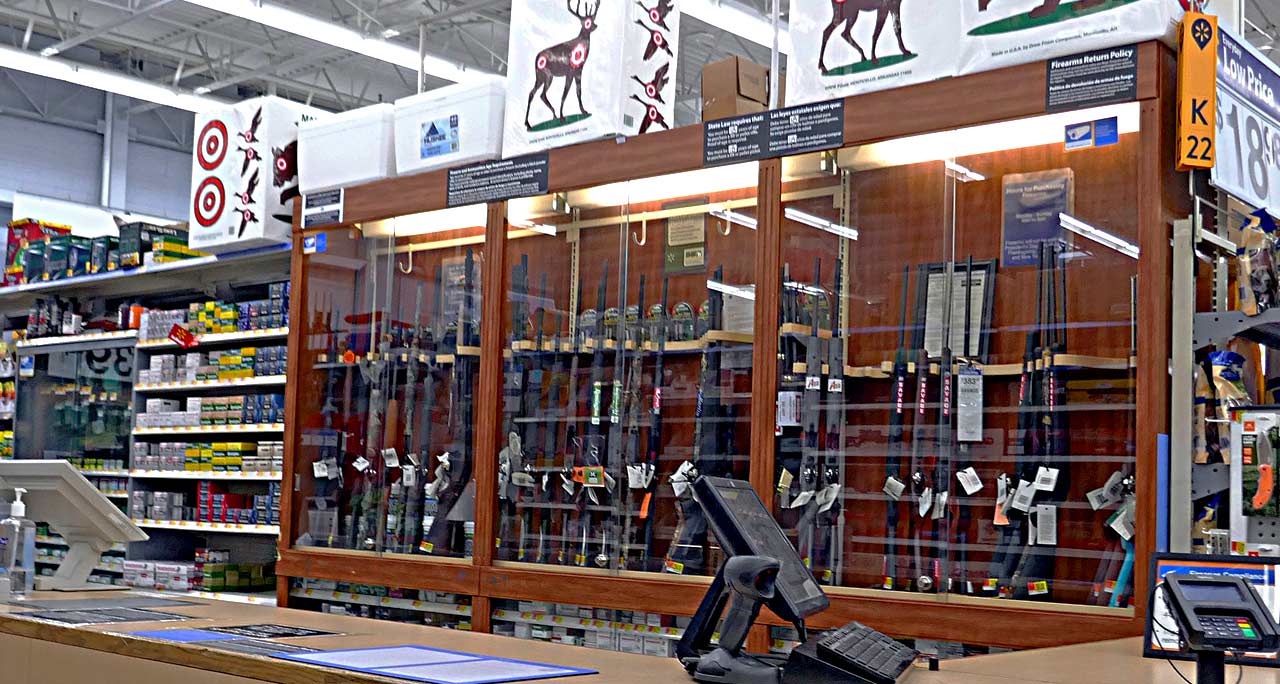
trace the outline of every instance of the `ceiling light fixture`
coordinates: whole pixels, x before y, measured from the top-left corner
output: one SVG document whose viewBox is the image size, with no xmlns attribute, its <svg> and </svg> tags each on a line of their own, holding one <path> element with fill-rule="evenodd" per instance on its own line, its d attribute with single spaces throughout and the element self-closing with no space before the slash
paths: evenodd
<svg viewBox="0 0 1280 684">
<path fill-rule="evenodd" d="M 784 215 L 787 219 L 822 230 L 846 239 L 859 240 L 859 233 L 857 229 L 842 225 L 814 215 L 789 207 L 784 210 Z"/>
<path fill-rule="evenodd" d="M 1059 213 L 1060 225 L 1071 232 L 1091 240 L 1136 260 L 1139 256 L 1139 247 L 1126 240 L 1108 232 L 1095 227 L 1065 213 Z"/>
<path fill-rule="evenodd" d="M 281 6 L 255 0 L 184 0 L 189 4 L 248 20 L 278 30 L 296 35 L 416 71 L 419 66 L 419 54 L 416 49 L 365 36 L 351 29 Z M 479 69 L 469 69 L 458 63 L 428 54 L 421 63 L 426 74 L 453 82 L 472 82 L 496 77 Z"/>
<path fill-rule="evenodd" d="M 59 59 L 43 57 L 28 51 L 0 46 L 0 67 L 37 75 L 157 104 L 195 112 L 225 106 L 225 101 L 206 97 L 106 70 Z"/>
</svg>

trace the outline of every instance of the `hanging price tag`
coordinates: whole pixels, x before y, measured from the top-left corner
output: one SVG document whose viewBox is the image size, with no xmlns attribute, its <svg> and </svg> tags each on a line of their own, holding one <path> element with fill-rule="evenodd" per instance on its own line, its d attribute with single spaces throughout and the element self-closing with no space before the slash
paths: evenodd
<svg viewBox="0 0 1280 684">
<path fill-rule="evenodd" d="M 317 461 L 312 464 L 313 468 L 313 474 L 315 478 L 322 478 L 327 479 L 329 476 L 329 471 L 324 461 Z"/>
<path fill-rule="evenodd" d="M 1038 468 L 1035 483 L 1035 489 L 1039 491 L 1053 491 L 1056 486 L 1059 473 L 1059 469 L 1042 466 Z"/>
<path fill-rule="evenodd" d="M 946 512 L 946 508 L 948 499 L 948 491 L 940 491 L 935 494 L 934 499 L 933 507 L 931 515 L 931 519 L 936 520 L 943 518 Z"/>
<path fill-rule="evenodd" d="M 1030 511 L 1029 510 L 1036 491 L 1033 483 L 1025 480 L 1019 480 L 1017 488 L 1014 494 L 1009 507 L 1025 513 Z"/>
<path fill-rule="evenodd" d="M 957 383 L 957 439 L 962 442 L 981 442 L 983 438 L 982 433 L 983 403 L 983 375 L 980 368 L 968 364 L 960 366 Z"/>
<path fill-rule="evenodd" d="M 957 472 L 956 476 L 964 489 L 966 495 L 970 496 L 982 490 L 983 485 L 974 467 L 969 467 Z"/>
<path fill-rule="evenodd" d="M 1037 534 L 1037 544 L 1053 546 L 1057 545 L 1057 506 L 1042 504 L 1036 506 Z"/>
<path fill-rule="evenodd" d="M 930 487 L 926 487 L 920 495 L 917 504 L 919 517 L 924 517 L 930 509 L 933 503 L 933 489 Z"/>
<path fill-rule="evenodd" d="M 883 489 L 884 493 L 893 501 L 898 501 L 905 490 L 905 484 L 890 475 L 886 480 Z"/>
<path fill-rule="evenodd" d="M 352 467 L 356 469 L 359 472 L 363 473 L 370 466 L 370 462 L 362 456 L 360 456 L 352 463 Z"/>
<path fill-rule="evenodd" d="M 778 393 L 776 422 L 778 427 L 800 427 L 800 413 L 801 393 L 794 391 L 784 391 Z"/>
<path fill-rule="evenodd" d="M 399 457 L 396 448 L 389 448 L 383 449 L 381 453 L 387 468 L 398 468 L 400 465 Z"/>
</svg>

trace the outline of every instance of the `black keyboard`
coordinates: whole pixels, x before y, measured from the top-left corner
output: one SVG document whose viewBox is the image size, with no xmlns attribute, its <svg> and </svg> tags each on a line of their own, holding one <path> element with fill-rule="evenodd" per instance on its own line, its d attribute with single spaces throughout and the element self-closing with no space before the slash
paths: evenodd
<svg viewBox="0 0 1280 684">
<path fill-rule="evenodd" d="M 901 675 L 918 656 L 918 652 L 868 627 L 856 622 L 852 622 L 842 628 L 820 635 L 816 644 L 817 657 L 821 660 L 862 677 L 878 684 L 895 684 Z"/>
</svg>

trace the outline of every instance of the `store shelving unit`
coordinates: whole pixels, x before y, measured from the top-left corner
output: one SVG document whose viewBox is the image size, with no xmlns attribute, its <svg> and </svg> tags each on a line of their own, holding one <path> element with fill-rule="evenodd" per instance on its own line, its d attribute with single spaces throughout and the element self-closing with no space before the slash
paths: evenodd
<svg viewBox="0 0 1280 684">
<path fill-rule="evenodd" d="M 277 536 L 280 530 L 279 526 L 271 525 L 231 523 L 219 523 L 177 520 L 163 520 L 141 519 L 136 518 L 132 520 L 138 527 L 163 530 L 174 530 L 234 534 L 244 534 Z"/>
</svg>

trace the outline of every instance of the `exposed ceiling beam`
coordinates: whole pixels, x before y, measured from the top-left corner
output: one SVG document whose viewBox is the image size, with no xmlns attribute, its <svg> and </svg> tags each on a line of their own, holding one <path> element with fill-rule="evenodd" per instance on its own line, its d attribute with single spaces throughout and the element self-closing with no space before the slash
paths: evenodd
<svg viewBox="0 0 1280 684">
<path fill-rule="evenodd" d="M 95 28 L 83 31 L 75 36 L 67 38 L 42 50 L 40 55 L 48 57 L 56 55 L 62 52 L 117 29 L 131 22 L 146 16 L 170 3 L 175 0 L 155 0 L 152 4 L 128 14 L 123 14 L 113 20 L 100 25 Z"/>
</svg>

